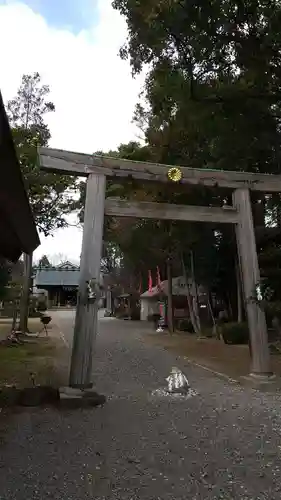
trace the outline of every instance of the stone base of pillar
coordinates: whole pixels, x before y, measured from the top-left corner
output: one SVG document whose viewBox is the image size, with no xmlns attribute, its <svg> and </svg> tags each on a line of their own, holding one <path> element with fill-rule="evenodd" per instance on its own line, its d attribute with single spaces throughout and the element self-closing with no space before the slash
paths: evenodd
<svg viewBox="0 0 281 500">
<path fill-rule="evenodd" d="M 106 402 L 106 396 L 99 394 L 92 390 L 83 390 L 67 387 L 59 389 L 59 407 L 64 409 L 85 408 L 93 407 L 98 406 L 103 406 Z"/>
<path fill-rule="evenodd" d="M 75 390 L 77 389 L 78 390 L 85 390 L 92 389 L 93 387 L 93 383 L 90 383 L 82 385 L 78 384 L 71 384 L 69 387 L 70 391 L 71 389 Z"/>
<path fill-rule="evenodd" d="M 250 373 L 249 375 L 241 377 L 241 382 L 242 384 L 255 389 L 267 391 L 274 391 L 281 388 L 281 377 L 276 377 L 273 373 L 265 374 L 260 374 Z"/>
</svg>

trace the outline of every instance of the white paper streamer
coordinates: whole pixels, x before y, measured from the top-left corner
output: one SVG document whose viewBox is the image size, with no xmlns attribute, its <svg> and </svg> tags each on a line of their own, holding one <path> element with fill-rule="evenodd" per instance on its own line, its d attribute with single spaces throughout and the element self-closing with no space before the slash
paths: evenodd
<svg viewBox="0 0 281 500">
<path fill-rule="evenodd" d="M 174 367 L 173 367 L 170 375 L 166 379 L 168 383 L 167 392 L 172 393 L 180 393 L 184 394 L 188 392 L 190 388 L 189 383 L 185 375 L 178 368 Z"/>
</svg>

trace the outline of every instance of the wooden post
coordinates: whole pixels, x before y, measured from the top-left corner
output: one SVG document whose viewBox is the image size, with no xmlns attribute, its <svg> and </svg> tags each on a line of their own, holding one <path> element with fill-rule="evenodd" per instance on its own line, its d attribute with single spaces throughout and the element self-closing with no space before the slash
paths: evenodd
<svg viewBox="0 0 281 500">
<path fill-rule="evenodd" d="M 171 335 L 174 331 L 174 326 L 173 305 L 173 299 L 172 278 L 172 273 L 171 260 L 172 259 L 168 258 L 167 263 L 167 279 L 168 283 L 167 304 L 167 310 L 168 328 Z"/>
<path fill-rule="evenodd" d="M 102 247 L 104 216 L 104 205 L 105 199 L 106 177 L 100 174 L 89 174 L 87 181 L 83 236 L 80 268 L 80 274 L 73 342 L 69 385 L 72 387 L 87 388 L 92 386 L 92 362 L 94 345 L 97 331 L 97 318 L 99 297 L 95 300 L 88 300 L 87 281 L 94 279 L 96 283 L 100 283 L 100 266 Z"/>
<path fill-rule="evenodd" d="M 194 288 L 193 305 L 194 312 L 199 332 L 201 332 L 201 323 L 200 319 L 199 308 L 198 291 L 196 278 L 195 273 L 194 259 L 194 255 L 193 250 L 190 250 L 190 267 L 192 283 Z"/>
<path fill-rule="evenodd" d="M 242 299 L 241 280 L 241 276 L 239 262 L 236 262 L 235 268 L 236 276 L 237 297 L 237 322 L 240 323 L 243 321 L 243 306 Z"/>
<path fill-rule="evenodd" d="M 22 296 L 20 302 L 20 319 L 19 328 L 21 332 L 26 333 L 28 332 L 28 324 L 29 308 L 30 286 L 32 271 L 32 254 L 24 254 L 24 270 L 23 283 Z"/>
<path fill-rule="evenodd" d="M 112 314 L 112 292 L 110 286 L 107 290 L 106 295 L 106 310 Z"/>
<path fill-rule="evenodd" d="M 236 227 L 236 232 L 240 269 L 242 274 L 242 278 L 245 306 L 247 313 L 252 354 L 252 358 L 251 375 L 255 375 L 259 377 L 267 377 L 272 375 L 270 367 L 270 357 L 269 353 L 267 329 L 264 311 L 260 307 L 252 298 L 255 294 L 256 287 L 260 281 L 260 277 L 253 222 L 249 190 L 245 188 L 234 190 L 233 198 L 233 202 L 239 213 L 239 221 Z"/>
</svg>

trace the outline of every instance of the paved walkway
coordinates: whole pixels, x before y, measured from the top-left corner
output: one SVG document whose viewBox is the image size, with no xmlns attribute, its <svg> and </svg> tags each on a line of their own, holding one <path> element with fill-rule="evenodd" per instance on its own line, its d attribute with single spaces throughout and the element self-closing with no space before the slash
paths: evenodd
<svg viewBox="0 0 281 500">
<path fill-rule="evenodd" d="M 265 395 L 231 385 L 197 368 L 186 366 L 171 353 L 156 346 L 144 344 L 137 322 L 100 320 L 100 331 L 94 369 L 98 389 L 110 397 L 104 408 L 60 413 L 52 409 L 27 411 L 12 417 L 1 432 L 0 500 L 24 500 L 39 499 L 67 500 L 104 499 L 181 500 L 281 499 L 281 433 L 280 397 Z M 199 394 L 185 401 L 173 401 L 151 395 L 152 391 L 161 386 L 173 365 L 183 367 L 192 386 Z M 68 322 L 64 319 L 64 329 Z"/>
</svg>

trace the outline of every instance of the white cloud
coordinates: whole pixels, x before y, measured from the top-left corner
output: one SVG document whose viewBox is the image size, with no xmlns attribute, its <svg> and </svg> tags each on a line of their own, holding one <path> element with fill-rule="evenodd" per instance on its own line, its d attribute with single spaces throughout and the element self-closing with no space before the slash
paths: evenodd
<svg viewBox="0 0 281 500">
<path fill-rule="evenodd" d="M 133 81 L 129 64 L 119 59 L 118 52 L 126 37 L 126 23 L 111 6 L 111 0 L 98 0 L 99 24 L 90 31 L 84 31 L 77 35 L 65 30 L 51 28 L 42 17 L 23 4 L 11 2 L 0 7 L 0 44 L 1 48 L 0 87 L 5 101 L 15 96 L 23 74 L 38 71 L 42 76 L 44 83 L 50 84 L 52 101 L 56 104 L 56 111 L 48 119 L 52 135 L 51 145 L 58 148 L 90 153 L 100 149 L 105 150 L 115 147 L 121 143 L 137 138 L 138 131 L 131 123 L 132 115 L 143 81 L 143 75 Z M 67 253 L 67 248 L 57 248 L 65 244 L 78 257 L 80 253 L 81 234 L 70 228 L 59 232 L 47 242 L 43 242 L 36 254 L 48 253 L 51 244 L 54 253 L 62 252 Z M 65 235 L 61 241 L 58 234 Z"/>
<path fill-rule="evenodd" d="M 56 106 L 56 111 L 49 119 L 52 135 L 51 144 L 55 147 L 87 152 L 114 147 L 135 137 L 136 130 L 131 123 L 132 114 L 141 87 L 142 77 L 132 80 L 129 64 L 119 58 L 118 51 L 126 37 L 126 27 L 125 22 L 118 13 L 110 7 L 111 0 L 99 0 L 99 24 L 91 31 L 85 31 L 76 36 L 69 31 L 50 28 L 42 17 L 21 3 L 11 3 L 0 7 L 0 34 L 1 52 L 0 85 L 5 99 L 13 98 L 20 83 L 22 74 L 37 71 L 42 75 L 44 82 L 49 84 L 51 89 L 51 98 Z"/>
</svg>

